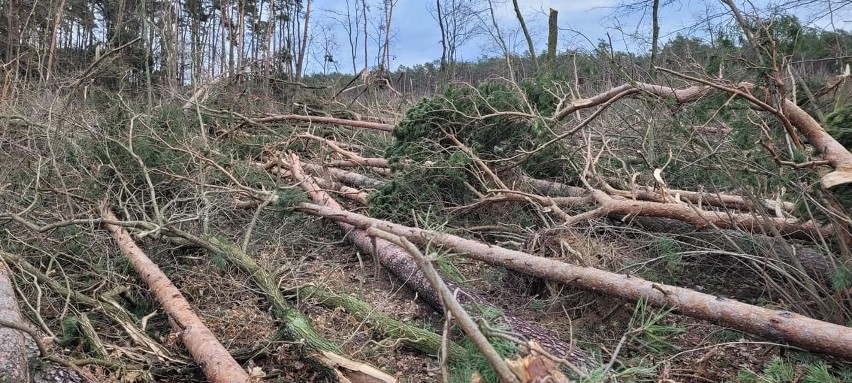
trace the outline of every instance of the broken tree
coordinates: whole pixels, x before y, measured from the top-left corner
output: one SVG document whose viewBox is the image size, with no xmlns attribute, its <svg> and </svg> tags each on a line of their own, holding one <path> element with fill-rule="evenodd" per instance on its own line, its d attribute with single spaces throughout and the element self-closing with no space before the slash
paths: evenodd
<svg viewBox="0 0 852 383">
<path fill-rule="evenodd" d="M 325 205 L 301 203 L 295 207 L 299 211 L 335 220 L 354 232 L 374 226 L 422 245 L 430 243 L 474 259 L 549 280 L 572 285 L 593 291 L 617 296 L 633 301 L 644 300 L 655 306 L 671 308 L 681 314 L 784 342 L 812 351 L 824 353 L 847 359 L 852 358 L 852 328 L 821 321 L 790 312 L 768 309 L 679 287 L 652 282 L 633 276 L 568 264 L 557 260 L 540 257 L 448 234 L 410 227 L 372 218 Z"/>
</svg>

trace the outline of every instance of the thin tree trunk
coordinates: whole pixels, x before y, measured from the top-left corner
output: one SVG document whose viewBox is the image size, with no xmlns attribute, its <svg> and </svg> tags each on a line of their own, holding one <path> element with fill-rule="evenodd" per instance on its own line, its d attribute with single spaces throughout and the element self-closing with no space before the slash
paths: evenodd
<svg viewBox="0 0 852 383">
<path fill-rule="evenodd" d="M 687 289 L 648 281 L 632 275 L 614 273 L 593 268 L 574 265 L 552 259 L 540 257 L 443 233 L 405 226 L 330 207 L 300 202 L 296 207 L 298 211 L 335 220 L 351 229 L 374 227 L 403 237 L 422 245 L 431 243 L 474 259 L 552 281 L 573 285 L 588 290 L 621 297 L 633 301 L 644 300 L 655 306 L 675 309 L 677 313 L 787 343 L 808 350 L 837 356 L 847 360 L 852 358 L 852 328 L 822 321 L 785 311 L 777 311 Z"/>
<path fill-rule="evenodd" d="M 124 228 L 111 224 L 106 224 L 107 228 L 112 234 L 122 251 L 129 259 L 142 280 L 148 285 L 152 293 L 176 325 L 184 344 L 207 378 L 211 382 L 231 383 L 236 382 L 250 382 L 249 377 L 242 368 L 193 311 L 191 307 L 181 293 L 161 270 L 144 253 L 136 244 Z M 105 205 L 101 211 L 101 216 L 108 221 L 117 221 L 116 217 Z"/>
<path fill-rule="evenodd" d="M 65 4 L 66 0 L 61 0 L 59 5 L 57 9 L 56 15 L 54 20 L 53 29 L 51 35 L 48 56 L 47 60 L 46 77 L 46 81 L 50 81 L 52 76 L 52 72 L 53 66 L 55 59 L 55 51 L 57 42 L 57 38 L 61 22 L 62 16 L 64 12 Z"/>
<path fill-rule="evenodd" d="M 529 52 L 534 65 L 536 72 L 539 68 L 539 65 L 536 52 L 531 36 L 524 20 L 523 16 L 519 7 L 518 0 L 513 0 L 513 7 L 525 38 L 528 45 Z"/>
<path fill-rule="evenodd" d="M 369 70 L 368 61 L 368 34 L 369 36 L 368 27 L 368 22 L 367 5 L 366 0 L 362 0 L 362 11 L 364 34 L 364 41 L 363 39 L 364 47 L 364 66 L 363 70 L 365 71 Z"/>
<path fill-rule="evenodd" d="M 143 0 L 141 3 L 142 32 L 144 36 L 144 48 L 145 52 L 144 56 L 145 62 L 144 64 L 145 70 L 146 94 L 147 98 L 148 110 L 153 110 L 153 88 L 150 64 L 152 41 L 151 37 L 149 36 L 148 23 L 148 11 L 147 6 L 148 0 Z"/>
<path fill-rule="evenodd" d="M 303 30 L 300 47 L 299 53 L 298 60 L 296 64 L 296 71 L 295 76 L 297 81 L 302 77 L 304 68 L 303 66 L 306 52 L 308 48 L 308 37 L 311 8 L 312 0 L 307 0 Z"/>
<path fill-rule="evenodd" d="M 276 23 L 276 17 L 275 0 L 269 0 L 269 14 L 265 41 L 264 64 L 264 74 L 268 77 L 272 77 L 272 66 L 271 61 L 273 56 L 272 49 L 272 39 L 274 35 L 274 30 Z"/>
<path fill-rule="evenodd" d="M 390 43 L 391 25 L 394 0 L 385 0 L 385 10 L 386 14 L 385 23 L 385 30 L 384 49 L 383 66 L 385 70 L 390 71 L 390 55 L 389 51 L 390 47 Z"/>
<path fill-rule="evenodd" d="M 658 54 L 659 38 L 659 31 L 660 31 L 658 14 L 659 10 L 659 0 L 653 0 L 652 19 L 652 45 L 650 57 L 650 66 L 649 70 L 653 73 L 653 69 L 656 64 L 656 59 Z"/>
<path fill-rule="evenodd" d="M 437 16 L 441 35 L 442 53 L 440 61 L 440 71 L 441 75 L 440 82 L 443 83 L 446 79 L 447 74 L 448 70 L 447 65 L 447 55 L 448 51 L 447 44 L 447 34 L 445 28 L 441 5 L 441 0 L 436 0 Z"/>
<path fill-rule="evenodd" d="M 238 19 L 237 32 L 239 33 L 237 37 L 237 61 L 236 66 L 241 70 L 244 64 L 244 50 L 245 28 L 245 12 L 247 7 L 246 0 L 238 0 Z"/>
<path fill-rule="evenodd" d="M 259 123 L 269 123 L 281 121 L 301 121 L 306 122 L 331 124 L 369 129 L 385 131 L 393 131 L 394 125 L 374 122 L 339 119 L 338 118 L 318 116 L 310 116 L 290 114 L 278 115 L 256 118 L 252 122 Z"/>
</svg>

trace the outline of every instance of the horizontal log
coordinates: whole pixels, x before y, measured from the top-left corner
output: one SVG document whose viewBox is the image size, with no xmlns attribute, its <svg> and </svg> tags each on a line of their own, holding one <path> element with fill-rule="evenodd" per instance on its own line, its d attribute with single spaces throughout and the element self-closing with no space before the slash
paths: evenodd
<svg viewBox="0 0 852 383">
<path fill-rule="evenodd" d="M 375 227 L 408 239 L 422 245 L 431 243 L 474 259 L 549 280 L 576 286 L 588 290 L 616 296 L 633 301 L 644 300 L 655 306 L 675 309 L 677 313 L 790 344 L 808 350 L 836 356 L 852 361 L 852 328 L 822 321 L 786 311 L 772 310 L 684 288 L 652 282 L 633 276 L 569 264 L 557 260 L 540 257 L 448 234 L 409 227 L 338 209 L 307 203 L 301 203 L 295 207 L 298 211 L 331 219 L 361 228 Z"/>
<path fill-rule="evenodd" d="M 394 124 L 389 124 L 365 121 L 341 119 L 337 118 L 320 116 L 310 116 L 291 114 L 282 114 L 256 118 L 252 120 L 257 123 L 268 123 L 284 121 L 292 121 L 316 123 L 336 125 L 385 131 L 389 132 L 393 130 Z"/>
</svg>

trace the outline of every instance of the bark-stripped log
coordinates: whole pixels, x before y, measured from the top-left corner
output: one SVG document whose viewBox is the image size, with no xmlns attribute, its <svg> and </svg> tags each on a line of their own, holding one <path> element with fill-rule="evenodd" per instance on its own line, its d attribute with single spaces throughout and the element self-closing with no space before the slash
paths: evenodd
<svg viewBox="0 0 852 383">
<path fill-rule="evenodd" d="M 414 290 L 430 305 L 440 310 L 441 306 L 438 295 L 406 250 L 391 242 L 378 238 L 371 238 L 363 229 L 367 227 L 361 226 L 357 229 L 348 223 L 338 222 L 339 226 L 347 233 L 347 238 L 362 250 L 373 254 L 382 264 Z M 502 317 L 513 331 L 529 339 L 537 342 L 548 352 L 568 360 L 587 371 L 594 368 L 594 361 L 583 352 L 571 344 L 560 339 L 536 323 L 524 320 L 512 315 L 506 315 Z M 304 175 L 297 156 L 291 154 L 290 165 L 293 178 L 303 187 L 313 200 L 335 211 L 343 211 L 341 206 L 326 193 L 321 190 L 312 179 Z M 459 291 L 458 300 L 465 305 L 472 304 L 487 307 L 494 307 L 486 299 L 455 284 L 447 282 L 452 291 Z"/>
<path fill-rule="evenodd" d="M 26 382 L 30 380 L 28 368 L 28 358 L 24 334 L 18 330 L 4 327 L 0 324 L 0 381 L 17 382 Z M 5 262 L 0 259 L 0 319 L 12 323 L 24 325 L 17 303 L 15 293 L 11 283 L 9 272 Z M 0 257 L 5 253 L 0 252 Z"/>
<path fill-rule="evenodd" d="M 141 278 L 149 287 L 152 293 L 172 320 L 180 334 L 184 344 L 209 381 L 223 383 L 250 382 L 248 375 L 193 311 L 192 308 L 177 288 L 159 268 L 156 264 L 152 262 L 134 242 L 132 238 L 123 227 L 110 224 L 105 224 L 107 228 L 111 233 L 122 251 L 128 258 Z M 117 221 L 116 217 L 105 205 L 101 211 L 101 216 L 108 221 Z"/>
<path fill-rule="evenodd" d="M 790 312 L 772 310 L 683 288 L 648 281 L 634 276 L 614 273 L 593 268 L 573 265 L 552 259 L 540 257 L 443 233 L 409 227 L 326 206 L 301 202 L 296 208 L 298 211 L 335 220 L 354 230 L 375 226 L 381 230 L 405 237 L 415 243 L 440 245 L 449 250 L 477 260 L 553 281 L 573 285 L 588 290 L 621 297 L 632 301 L 645 300 L 654 306 L 671 308 L 681 314 L 783 342 L 812 351 L 829 354 L 852 361 L 852 328 L 814 319 Z"/>
<path fill-rule="evenodd" d="M 378 188 L 385 185 L 386 181 L 379 180 L 357 173 L 334 168 L 324 167 L 312 164 L 304 164 L 304 169 L 309 171 L 310 173 L 322 176 L 326 174 L 332 179 L 351 186 L 362 188 Z"/>
</svg>

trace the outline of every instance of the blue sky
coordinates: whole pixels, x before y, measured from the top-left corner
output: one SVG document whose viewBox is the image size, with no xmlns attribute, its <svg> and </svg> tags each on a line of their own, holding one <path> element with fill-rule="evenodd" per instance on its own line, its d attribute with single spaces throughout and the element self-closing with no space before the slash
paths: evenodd
<svg viewBox="0 0 852 383">
<path fill-rule="evenodd" d="M 616 49 L 641 53 L 650 49 L 651 10 L 628 13 L 618 11 L 616 7 L 621 0 L 519 0 L 520 6 L 539 52 L 545 49 L 548 8 L 559 10 L 560 50 L 573 49 L 593 49 L 600 39 L 611 40 Z M 398 0 L 394 10 L 392 25 L 392 67 L 401 65 L 410 66 L 438 60 L 441 54 L 440 30 L 427 5 L 433 5 L 434 1 Z M 351 72 L 352 68 L 346 32 L 331 18 L 331 11 L 346 9 L 346 0 L 320 0 L 314 2 L 315 12 L 313 31 L 314 47 L 309 71 L 322 71 L 321 63 L 324 52 L 322 41 L 329 40 L 334 41 L 333 53 L 341 72 Z M 706 23 L 699 23 L 710 15 L 727 17 L 720 1 L 715 0 L 701 1 L 681 0 L 663 7 L 660 14 L 661 34 L 663 41 L 680 33 L 700 35 L 708 29 Z M 841 9 L 831 17 L 825 16 L 825 9 L 838 7 L 838 1 L 822 0 L 808 6 L 791 10 L 803 21 L 826 28 L 849 29 L 852 16 L 848 9 Z M 510 0 L 495 0 L 496 16 L 511 48 L 518 53 L 526 52 L 527 48 L 520 31 Z M 458 55 L 458 60 L 469 61 L 484 56 L 493 56 L 499 53 L 491 38 L 483 36 L 464 45 Z M 744 12 L 750 12 L 753 8 L 780 3 L 758 0 L 741 5 Z M 368 0 L 374 14 L 378 17 L 380 0 Z M 374 56 L 377 47 L 371 42 L 370 55 Z M 364 63 L 360 54 L 357 62 Z"/>
</svg>

